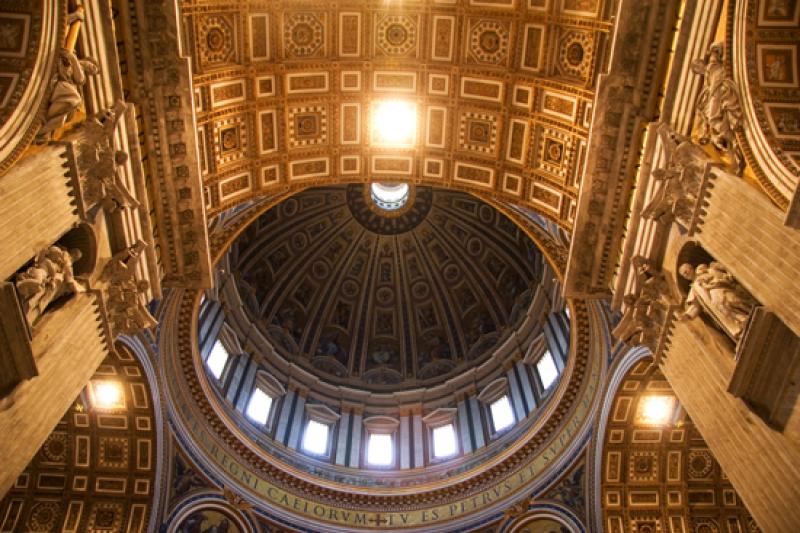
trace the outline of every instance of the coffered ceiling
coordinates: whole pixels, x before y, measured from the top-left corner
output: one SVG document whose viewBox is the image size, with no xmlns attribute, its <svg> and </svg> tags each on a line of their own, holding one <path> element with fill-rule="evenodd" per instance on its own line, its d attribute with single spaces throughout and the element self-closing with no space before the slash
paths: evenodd
<svg viewBox="0 0 800 533">
<path fill-rule="evenodd" d="M 179 2 L 185 53 L 191 56 L 200 164 L 208 213 L 212 215 L 241 202 L 278 191 L 324 184 L 373 180 L 409 181 L 491 194 L 503 200 L 530 207 L 567 228 L 572 227 L 585 156 L 595 86 L 610 40 L 609 5 L 601 0 L 544 0 L 312 1 L 297 0 L 277 2 Z M 417 124 L 415 138 L 405 147 L 388 147 L 378 144 L 372 121 L 377 104 L 388 99 L 402 99 L 410 105 Z"/>
</svg>

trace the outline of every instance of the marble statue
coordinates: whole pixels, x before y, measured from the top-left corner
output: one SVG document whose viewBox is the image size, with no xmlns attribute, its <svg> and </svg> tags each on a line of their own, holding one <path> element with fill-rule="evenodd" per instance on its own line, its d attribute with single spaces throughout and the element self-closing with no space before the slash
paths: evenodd
<svg viewBox="0 0 800 533">
<path fill-rule="evenodd" d="M 679 267 L 679 274 L 692 283 L 685 304 L 685 309 L 680 318 L 685 319 L 693 318 L 703 312 L 707 315 L 729 336 L 736 342 L 740 339 L 751 311 L 756 302 L 734 278 L 723 265 L 715 261 L 705 264 L 700 264 L 694 267 L 690 264 L 686 263 Z"/>
<path fill-rule="evenodd" d="M 653 321 L 649 315 L 649 310 L 651 302 L 648 299 L 629 294 L 623 297 L 627 309 L 622 318 L 615 328 L 612 333 L 615 337 L 624 343 L 630 345 L 639 345 L 644 344 L 646 338 L 653 325 Z"/>
<path fill-rule="evenodd" d="M 53 245 L 41 251 L 36 257 L 33 265 L 23 272 L 17 275 L 15 283 L 17 290 L 23 301 L 23 307 L 28 323 L 32 326 L 44 313 L 48 305 L 59 298 L 68 294 L 84 292 L 85 288 L 75 279 L 73 272 L 73 264 L 81 258 L 81 252 L 77 249 L 67 250 L 59 245 Z"/>
<path fill-rule="evenodd" d="M 741 175 L 744 167 L 744 158 L 736 138 L 736 131 L 742 127 L 743 115 L 738 88 L 733 80 L 728 78 L 723 61 L 724 49 L 722 43 L 713 43 L 704 58 L 695 60 L 692 64 L 692 71 L 702 76 L 704 84 L 697 101 L 696 114 L 700 128 L 699 139 L 702 144 L 710 143 L 719 150 L 730 155 L 737 175 Z"/>
<path fill-rule="evenodd" d="M 145 280 L 137 280 L 135 276 L 136 264 L 147 246 L 144 241 L 138 240 L 135 244 L 115 254 L 104 268 L 102 277 L 109 282 L 107 293 L 107 305 L 109 316 L 113 329 L 116 334 L 122 333 L 132 335 L 149 328 L 155 327 L 158 323 L 143 303 L 141 297 L 149 288 L 149 282 Z"/>
<path fill-rule="evenodd" d="M 39 132 L 39 137 L 44 138 L 67 123 L 73 116 L 75 111 L 79 109 L 83 101 L 81 88 L 86 82 L 89 76 L 100 74 L 99 62 L 92 58 L 79 59 L 72 51 L 61 49 L 55 83 L 51 94 L 48 108 L 45 114 L 45 121 Z"/>
<path fill-rule="evenodd" d="M 82 194 L 87 205 L 101 204 L 108 213 L 127 208 L 137 208 L 141 204 L 128 189 L 122 172 L 129 157 L 126 152 L 114 149 L 113 134 L 117 124 L 129 106 L 124 100 L 118 99 L 113 106 L 103 110 L 86 120 L 80 129 L 78 161 L 81 179 Z"/>
<path fill-rule="evenodd" d="M 658 131 L 666 157 L 666 166 L 653 170 L 651 175 L 657 182 L 654 193 L 642 211 L 642 217 L 670 222 L 676 218 L 686 220 L 691 214 L 692 204 L 696 201 L 706 164 L 710 161 L 703 148 L 695 143 L 688 137 L 677 132 L 666 123 L 659 125 Z"/>
</svg>

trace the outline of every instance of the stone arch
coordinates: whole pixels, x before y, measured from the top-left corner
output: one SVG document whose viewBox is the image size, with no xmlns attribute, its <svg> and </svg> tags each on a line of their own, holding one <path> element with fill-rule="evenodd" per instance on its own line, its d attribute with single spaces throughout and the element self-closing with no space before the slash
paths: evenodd
<svg viewBox="0 0 800 533">
<path fill-rule="evenodd" d="M 45 0 L 18 2 L 11 6 L 4 5 L 0 13 L 0 17 L 9 25 L 14 43 L 4 47 L 0 57 L 0 126 L 0 176 L 8 170 L 30 144 L 40 126 L 46 101 L 51 91 L 50 80 L 58 60 L 66 29 L 66 2 L 53 2 Z"/>
<path fill-rule="evenodd" d="M 84 223 L 80 223 L 59 238 L 56 244 L 68 250 L 77 249 L 81 251 L 81 258 L 73 264 L 73 271 L 75 276 L 90 277 L 94 272 L 97 265 L 98 255 L 96 234 L 91 225 Z"/>
<path fill-rule="evenodd" d="M 743 130 L 740 134 L 745 156 L 757 179 L 770 198 L 784 210 L 790 209 L 790 205 L 800 183 L 800 153 L 795 149 L 800 139 L 800 107 L 796 104 L 800 93 L 800 73 L 797 60 L 798 48 L 796 43 L 800 40 L 800 15 L 797 5 L 788 4 L 785 8 L 774 8 L 767 0 L 748 0 L 729 3 L 727 39 L 732 75 L 741 92 L 744 121 Z"/>
<path fill-rule="evenodd" d="M 501 527 L 499 531 L 503 533 L 584 533 L 586 528 L 572 511 L 558 504 L 546 502 L 533 504 L 528 507 L 528 511 Z"/>
</svg>

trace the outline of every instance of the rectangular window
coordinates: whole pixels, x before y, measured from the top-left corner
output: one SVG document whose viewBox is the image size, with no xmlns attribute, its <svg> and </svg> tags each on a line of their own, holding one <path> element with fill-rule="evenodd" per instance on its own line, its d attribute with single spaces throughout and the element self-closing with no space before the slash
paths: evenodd
<svg viewBox="0 0 800 533">
<path fill-rule="evenodd" d="M 457 451 L 455 430 L 452 424 L 445 425 L 434 428 L 432 433 L 433 441 L 433 453 L 435 458 L 440 458 L 449 457 L 455 455 Z"/>
<path fill-rule="evenodd" d="M 313 420 L 309 420 L 305 430 L 302 447 L 305 451 L 317 455 L 325 455 L 328 449 L 329 425 Z"/>
<path fill-rule="evenodd" d="M 393 452 L 392 437 L 390 434 L 374 433 L 369 436 L 367 451 L 367 462 L 372 465 L 381 466 L 387 466 L 393 464 Z"/>
<path fill-rule="evenodd" d="M 542 383 L 543 388 L 546 390 L 551 386 L 558 376 L 558 372 L 551 353 L 548 350 L 539 360 L 536 365 L 537 370 Z"/>
<path fill-rule="evenodd" d="M 265 425 L 268 419 L 272 402 L 272 398 L 268 395 L 260 388 L 256 387 L 252 392 L 246 411 L 246 416 L 254 422 L 261 425 Z"/>
<path fill-rule="evenodd" d="M 220 379 L 224 370 L 229 357 L 229 355 L 227 351 L 219 340 L 217 340 L 214 345 L 206 361 L 206 363 L 211 373 L 216 379 Z"/>
<path fill-rule="evenodd" d="M 508 396 L 505 395 L 495 401 L 490 406 L 491 416 L 495 432 L 501 431 L 513 425 L 515 420 L 511 405 Z"/>
</svg>

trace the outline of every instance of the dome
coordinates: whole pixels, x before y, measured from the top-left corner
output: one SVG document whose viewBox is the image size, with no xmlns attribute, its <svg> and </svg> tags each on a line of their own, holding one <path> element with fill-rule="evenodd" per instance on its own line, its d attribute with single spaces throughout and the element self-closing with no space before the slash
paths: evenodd
<svg viewBox="0 0 800 533">
<path fill-rule="evenodd" d="M 373 199 L 374 191 L 369 186 L 357 184 L 307 190 L 266 212 L 245 231 L 231 249 L 229 267 L 234 276 L 248 319 L 264 334 L 280 357 L 318 375 L 329 383 L 380 391 L 408 389 L 438 383 L 488 358 L 521 321 L 530 302 L 530 288 L 539 283 L 541 258 L 533 243 L 516 225 L 490 206 L 468 194 L 425 187 L 411 188 L 406 206 L 388 210 Z"/>
</svg>

